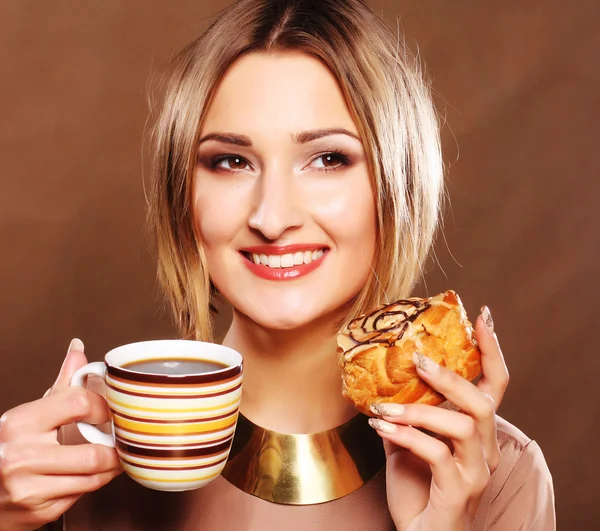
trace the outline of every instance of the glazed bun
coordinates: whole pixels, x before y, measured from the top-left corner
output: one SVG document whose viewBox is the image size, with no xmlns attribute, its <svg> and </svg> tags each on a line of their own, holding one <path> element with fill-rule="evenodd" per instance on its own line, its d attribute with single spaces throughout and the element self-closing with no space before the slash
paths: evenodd
<svg viewBox="0 0 600 531">
<path fill-rule="evenodd" d="M 480 353 L 474 334 L 473 327 L 457 294 L 451 290 L 427 299 L 413 298 L 399 301 L 376 309 L 351 321 L 337 336 L 338 345 L 342 351 L 339 360 L 342 371 L 343 395 L 354 403 L 361 412 L 372 415 L 369 409 L 372 403 L 379 402 L 440 404 L 446 399 L 435 391 L 418 376 L 413 361 L 413 353 L 418 352 L 427 356 L 440 365 L 448 368 L 469 380 L 473 380 L 481 374 Z"/>
</svg>

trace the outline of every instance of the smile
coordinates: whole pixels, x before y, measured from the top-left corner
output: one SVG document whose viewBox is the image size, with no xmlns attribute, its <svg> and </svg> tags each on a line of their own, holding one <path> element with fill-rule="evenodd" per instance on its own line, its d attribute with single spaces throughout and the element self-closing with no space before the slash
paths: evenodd
<svg viewBox="0 0 600 531">
<path fill-rule="evenodd" d="M 268 280 L 289 280 L 301 277 L 317 269 L 322 263 L 328 251 L 328 247 L 319 247 L 313 246 L 307 250 L 307 246 L 293 245 L 279 247 L 267 246 L 255 247 L 239 251 L 244 259 L 244 263 L 253 274 Z"/>
<path fill-rule="evenodd" d="M 320 250 L 316 251 L 309 251 L 292 253 L 281 255 L 272 255 L 252 253 L 251 256 L 254 263 L 258 265 L 259 264 L 272 268 L 287 268 L 310 263 L 317 260 L 323 256 L 325 250 Z"/>
</svg>

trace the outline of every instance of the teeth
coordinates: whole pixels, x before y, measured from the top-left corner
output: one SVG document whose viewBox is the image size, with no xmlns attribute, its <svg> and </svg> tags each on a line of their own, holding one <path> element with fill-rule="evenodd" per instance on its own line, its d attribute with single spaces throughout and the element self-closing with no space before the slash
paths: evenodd
<svg viewBox="0 0 600 531">
<path fill-rule="evenodd" d="M 315 260 L 322 258 L 324 252 L 322 249 L 317 251 L 309 251 L 284 254 L 285 255 L 269 255 L 252 253 L 251 256 L 252 261 L 256 264 L 261 264 L 273 268 L 289 268 L 297 265 L 308 264 Z"/>
<path fill-rule="evenodd" d="M 294 265 L 294 255 L 292 254 L 286 254 L 281 256 L 281 261 L 280 263 L 282 268 L 286 268 L 291 267 Z"/>
</svg>

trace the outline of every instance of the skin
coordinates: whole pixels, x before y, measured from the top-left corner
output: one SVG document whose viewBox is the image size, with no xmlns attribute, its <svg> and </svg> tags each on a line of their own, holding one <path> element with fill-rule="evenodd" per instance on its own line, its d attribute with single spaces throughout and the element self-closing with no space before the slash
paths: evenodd
<svg viewBox="0 0 600 531">
<path fill-rule="evenodd" d="M 223 343 L 245 354 L 243 413 L 262 426 L 286 432 L 315 432 L 342 423 L 355 413 L 339 392 L 339 376 L 332 339 L 347 310 L 346 305 L 356 295 L 368 277 L 375 250 L 376 232 L 376 210 L 364 149 L 335 77 L 317 60 L 299 52 L 280 55 L 249 54 L 232 65 L 219 86 L 200 133 L 201 139 L 218 133 L 244 135 L 253 145 L 245 147 L 215 140 L 200 142 L 194 182 L 194 207 L 196 223 L 213 282 L 233 307 L 233 321 Z M 304 277 L 288 281 L 266 280 L 255 275 L 244 264 L 239 249 L 258 245 L 315 244 L 329 248 L 321 267 Z M 302 132 L 336 128 L 348 131 L 298 143 L 297 138 Z M 346 165 L 334 152 L 341 151 L 349 159 Z M 313 411 L 323 409 L 323 414 L 314 419 Z"/>
<path fill-rule="evenodd" d="M 223 343 L 244 353 L 245 375 L 242 411 L 249 419 L 268 428 L 291 433 L 313 432 L 332 428 L 357 413 L 342 397 L 333 336 L 340 319 L 370 273 L 376 238 L 373 194 L 362 145 L 351 133 L 358 134 L 334 77 L 317 59 L 296 53 L 273 55 L 250 54 L 235 62 L 220 83 L 200 135 L 222 132 L 248 136 L 253 146 L 238 146 L 212 140 L 200 144 L 192 194 L 196 228 L 203 245 L 212 279 L 233 307 L 233 321 Z M 374 427 L 385 442 L 387 457 L 387 492 L 389 509 L 399 531 L 463 531 L 469 529 L 481 495 L 500 459 L 494 417 L 509 380 L 496 335 L 479 316 L 474 327 L 482 353 L 483 376 L 477 386 L 421 358 L 417 374 L 459 407 L 461 412 L 414 404 L 378 412 Z M 84 493 L 98 489 L 120 473 L 114 450 L 96 445 L 59 446 L 57 428 L 77 420 L 100 424 L 109 418 L 105 402 L 93 392 L 67 386 L 74 372 L 87 362 L 81 342 L 74 339 L 54 387 L 42 399 L 10 409 L 0 420 L 0 531 L 33 529 L 58 517 Z M 270 281 L 250 273 L 238 251 L 247 245 L 318 242 L 329 250 L 320 268 L 302 278 L 291 281 Z M 351 135 L 333 135 L 301 144 L 293 140 L 296 133 L 323 128 L 345 128 Z M 351 165 L 339 166 L 340 158 L 322 156 L 341 149 L 348 154 Z M 423 427 L 439 437 L 416 430 Z M 318 170 L 328 164 L 332 171 Z"/>
<path fill-rule="evenodd" d="M 5 531 L 31 530 L 56 519 L 73 505 L 83 494 L 97 490 L 122 472 L 114 449 L 99 445 L 85 444 L 73 446 L 61 446 L 59 442 L 59 428 L 80 420 L 95 424 L 105 423 L 109 417 L 107 404 L 97 393 L 81 388 L 70 388 L 69 383 L 74 373 L 87 362 L 81 341 L 73 340 L 55 383 L 41 399 L 17 406 L 4 414 L 0 419 L 0 530 Z"/>
<path fill-rule="evenodd" d="M 427 405 L 411 404 L 403 406 L 393 405 L 388 412 L 379 410 L 380 418 L 371 423 L 383 439 L 387 457 L 387 489 L 388 505 L 398 531 L 464 531 L 470 529 L 481 497 L 500 461 L 500 454 L 496 433 L 496 412 L 508 384 L 508 373 L 491 319 L 485 320 L 480 314 L 475 324 L 475 333 L 482 355 L 482 379 L 475 385 L 428 359 L 415 360 L 419 376 L 459 408 L 460 412 Z M 416 428 L 424 428 L 442 437 L 427 435 Z"/>
</svg>

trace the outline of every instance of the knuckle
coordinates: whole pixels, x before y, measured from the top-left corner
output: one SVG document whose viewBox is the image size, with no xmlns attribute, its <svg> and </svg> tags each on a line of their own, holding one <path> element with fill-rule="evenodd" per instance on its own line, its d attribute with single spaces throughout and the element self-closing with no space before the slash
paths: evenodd
<svg viewBox="0 0 600 531">
<path fill-rule="evenodd" d="M 3 414 L 0 418 L 0 441 L 5 441 L 9 439 L 13 431 L 14 419 L 14 410 L 9 410 Z"/>
<path fill-rule="evenodd" d="M 105 482 L 106 484 L 105 476 L 101 474 L 96 474 L 88 477 L 88 478 L 82 489 L 83 492 L 92 492 L 97 490 L 104 486 Z"/>
<path fill-rule="evenodd" d="M 27 485 L 27 484 L 23 482 L 11 481 L 6 487 L 6 498 L 9 505 L 15 508 L 29 510 L 37 505 L 36 496 Z"/>
<path fill-rule="evenodd" d="M 28 453 L 27 448 L 13 444 L 4 443 L 6 444 L 0 444 L 0 471 L 2 476 L 6 477 L 11 475 L 18 471 L 28 459 Z"/>
<path fill-rule="evenodd" d="M 488 394 L 485 395 L 485 396 L 487 400 L 488 407 L 487 411 L 490 416 L 494 414 L 496 409 L 496 402 L 492 395 Z"/>
<path fill-rule="evenodd" d="M 10 446 L 6 443 L 0 443 L 0 477 L 3 477 L 9 475 L 10 466 Z"/>
<path fill-rule="evenodd" d="M 477 423 L 473 418 L 469 417 L 465 417 L 463 424 L 461 428 L 461 434 L 464 439 L 470 439 L 476 436 L 478 432 Z"/>
<path fill-rule="evenodd" d="M 447 445 L 440 441 L 439 444 L 437 444 L 432 448 L 431 455 L 432 462 L 438 465 L 443 465 L 447 463 L 452 459 L 452 455 Z"/>
<path fill-rule="evenodd" d="M 74 414 L 81 417 L 85 417 L 90 415 L 92 411 L 93 407 L 92 398 L 91 400 L 90 392 L 85 389 L 77 387 L 73 387 L 71 392 L 70 401 L 70 406 Z"/>
<path fill-rule="evenodd" d="M 496 409 L 495 405 L 495 401 L 493 397 L 488 394 L 484 394 L 485 399 L 478 408 L 477 417 L 481 419 L 488 419 L 492 418 L 495 414 Z"/>
<path fill-rule="evenodd" d="M 103 446 L 98 445 L 89 445 L 86 449 L 84 453 L 84 459 L 83 459 L 85 466 L 88 470 L 95 471 L 103 469 L 106 462 L 106 457 Z"/>
</svg>

